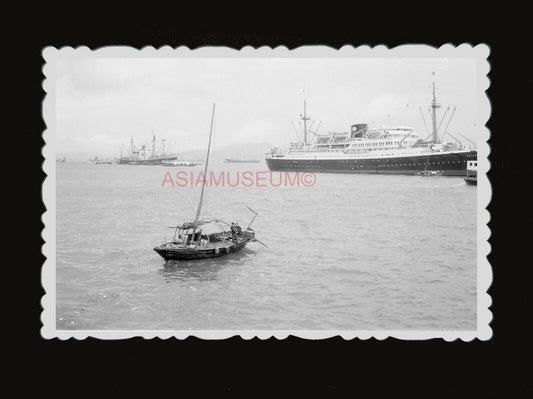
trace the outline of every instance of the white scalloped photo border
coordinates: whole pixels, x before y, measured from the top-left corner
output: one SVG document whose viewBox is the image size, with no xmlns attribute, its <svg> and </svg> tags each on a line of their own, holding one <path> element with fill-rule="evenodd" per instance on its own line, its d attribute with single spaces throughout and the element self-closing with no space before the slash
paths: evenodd
<svg viewBox="0 0 533 399">
<path fill-rule="evenodd" d="M 347 45 L 337 49 L 326 46 L 303 46 L 290 50 L 284 46 L 273 48 L 265 46 L 257 48 L 246 46 L 239 50 L 226 47 L 202 47 L 192 50 L 184 46 L 176 48 L 165 46 L 158 49 L 147 47 L 140 49 L 123 46 L 110 46 L 92 50 L 85 46 L 75 48 L 69 47 L 45 47 L 41 53 L 44 59 L 43 72 L 45 77 L 42 86 L 46 94 L 43 100 L 42 113 L 46 127 L 43 133 L 45 144 L 42 150 L 44 161 L 42 168 L 46 175 L 42 188 L 43 201 L 46 209 L 41 218 L 44 224 L 42 252 L 46 258 L 42 268 L 42 282 L 45 292 L 41 300 L 43 310 L 41 314 L 42 327 L 40 332 L 45 339 L 83 339 L 90 337 L 105 339 L 122 339 L 139 336 L 149 339 L 157 337 L 164 339 L 175 337 L 181 339 L 192 336 L 204 339 L 222 339 L 239 336 L 246 340 L 256 337 L 263 339 L 273 338 L 283 339 L 291 335 L 307 339 L 322 339 L 337 336 L 347 339 L 368 339 L 373 337 L 381 340 L 390 337 L 411 340 L 420 340 L 439 338 L 449 341 L 460 339 L 464 341 L 491 339 L 492 333 L 491 327 L 492 313 L 489 309 L 493 300 L 487 292 L 492 282 L 492 270 L 487 258 L 491 248 L 488 240 L 491 233 L 487 225 L 491 216 L 486 209 L 491 199 L 492 191 L 487 175 L 490 165 L 488 158 L 490 151 L 488 143 L 490 133 L 486 125 L 491 113 L 491 105 L 486 92 L 490 85 L 488 74 L 490 70 L 489 58 L 490 50 L 486 44 L 461 44 L 457 46 L 446 44 L 439 48 L 422 44 L 407 44 L 392 48 L 381 45 L 374 47 L 364 45 L 355 48 Z M 476 121 L 480 121 L 478 149 L 477 225 L 477 329 L 470 331 L 430 330 L 355 330 L 351 331 L 323 330 L 316 331 L 304 330 L 285 331 L 251 330 L 233 331 L 217 330 L 58 330 L 56 326 L 56 181 L 55 102 L 56 62 L 59 57 L 116 58 L 286 58 L 471 58 L 477 59 L 477 114 Z"/>
</svg>

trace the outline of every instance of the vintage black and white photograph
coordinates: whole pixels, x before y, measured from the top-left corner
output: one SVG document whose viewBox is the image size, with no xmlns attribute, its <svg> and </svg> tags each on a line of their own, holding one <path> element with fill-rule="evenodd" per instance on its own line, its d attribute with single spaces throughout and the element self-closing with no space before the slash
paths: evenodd
<svg viewBox="0 0 533 399">
<path fill-rule="evenodd" d="M 322 46 L 230 49 L 225 47 L 179 48 L 85 47 L 44 48 L 43 52 L 44 172 L 44 243 L 42 336 L 48 338 L 200 337 L 205 339 L 297 336 L 312 339 L 334 337 L 487 340 L 492 336 L 489 288 L 493 276 L 486 256 L 490 252 L 487 205 L 490 200 L 487 122 L 490 116 L 488 46 L 465 44 L 436 47 L 412 44 L 395 47 L 345 46 L 339 49 Z"/>
</svg>

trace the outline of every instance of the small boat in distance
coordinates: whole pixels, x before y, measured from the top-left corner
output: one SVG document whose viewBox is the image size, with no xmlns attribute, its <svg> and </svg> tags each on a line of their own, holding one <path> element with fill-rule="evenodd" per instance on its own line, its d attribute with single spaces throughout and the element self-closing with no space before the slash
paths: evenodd
<svg viewBox="0 0 533 399">
<path fill-rule="evenodd" d="M 197 162 L 185 161 L 171 160 L 169 161 L 162 161 L 162 163 L 161 164 L 165 166 L 182 167 L 193 167 L 199 164 Z"/>
<path fill-rule="evenodd" d="M 98 159 L 98 158 L 96 155 L 95 158 L 93 160 L 94 163 L 97 164 L 112 164 L 112 161 L 104 159 Z"/>
<path fill-rule="evenodd" d="M 224 162 L 227 163 L 259 163 L 260 161 L 261 160 L 251 159 L 234 159 L 226 158 Z"/>
<path fill-rule="evenodd" d="M 438 171 L 418 171 L 420 172 L 416 172 L 416 175 L 429 177 L 430 176 L 437 176 L 442 175 L 442 172 Z"/>
<path fill-rule="evenodd" d="M 203 182 L 198 206 L 195 218 L 193 222 L 187 222 L 171 228 L 175 228 L 173 239 L 153 248 L 158 254 L 166 260 L 192 260 L 218 257 L 239 251 L 243 248 L 250 242 L 258 242 L 263 245 L 267 246 L 255 238 L 255 231 L 250 227 L 258 213 L 249 208 L 254 214 L 254 216 L 244 232 L 237 223 L 228 223 L 218 219 L 212 220 L 200 220 L 203 199 L 205 187 L 205 178 Z M 215 103 L 213 105 L 211 124 L 207 153 L 204 172 L 204 176 L 207 175 L 215 109 Z"/>
<path fill-rule="evenodd" d="M 467 184 L 473 185 L 477 185 L 477 161 L 468 161 L 467 164 L 466 175 L 465 179 L 464 179 Z"/>
<path fill-rule="evenodd" d="M 442 171 L 438 170 L 428 170 L 427 168 L 429 161 L 429 155 L 426 160 L 426 164 L 424 169 L 425 170 L 416 172 L 415 175 L 428 177 L 431 176 L 437 176 L 442 175 Z"/>
</svg>

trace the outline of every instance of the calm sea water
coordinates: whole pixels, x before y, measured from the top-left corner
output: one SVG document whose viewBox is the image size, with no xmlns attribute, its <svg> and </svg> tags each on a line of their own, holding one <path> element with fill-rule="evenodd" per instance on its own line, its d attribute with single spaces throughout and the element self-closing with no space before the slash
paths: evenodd
<svg viewBox="0 0 533 399">
<path fill-rule="evenodd" d="M 151 248 L 171 236 L 175 223 L 192 220 L 199 196 L 200 188 L 161 186 L 166 170 L 176 173 L 178 169 L 158 166 L 98 165 L 86 163 L 57 163 L 57 329 L 101 329 L 258 330 L 451 329 L 472 330 L 476 328 L 476 186 L 466 186 L 462 178 L 341 174 L 319 174 L 313 187 L 216 187 L 206 190 L 205 217 L 216 216 L 246 226 L 252 215 L 246 205 L 260 212 L 253 226 L 267 248 L 253 242 L 239 253 L 208 261 L 166 262 Z M 263 162 L 259 164 L 216 164 L 215 171 L 268 170 Z M 182 170 L 199 172 L 202 166 Z"/>
</svg>

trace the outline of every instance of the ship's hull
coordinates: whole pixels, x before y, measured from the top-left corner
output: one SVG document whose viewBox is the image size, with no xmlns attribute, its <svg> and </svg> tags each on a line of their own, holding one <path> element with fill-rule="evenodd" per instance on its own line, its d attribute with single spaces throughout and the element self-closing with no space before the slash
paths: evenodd
<svg viewBox="0 0 533 399">
<path fill-rule="evenodd" d="M 177 159 L 177 157 L 175 156 L 171 156 L 167 157 L 160 157 L 144 159 L 127 158 L 123 158 L 119 159 L 118 163 L 120 164 L 139 165 L 159 165 L 163 164 L 163 161 L 173 161 Z"/>
<path fill-rule="evenodd" d="M 331 159 L 321 159 L 315 158 L 299 159 L 287 157 L 272 157 L 266 158 L 266 163 L 270 170 L 275 171 L 302 171 L 325 172 L 348 173 L 387 174 L 398 174 L 411 175 L 423 171 L 438 171 L 440 175 L 453 176 L 466 176 L 466 169 L 467 161 L 477 160 L 477 151 L 460 151 L 462 152 L 434 153 L 427 155 L 421 155 L 375 158 Z"/>
<path fill-rule="evenodd" d="M 244 248 L 250 240 L 248 239 L 240 239 L 238 242 L 228 246 L 222 246 L 214 248 L 180 248 L 172 249 L 162 246 L 153 248 L 155 251 L 166 260 L 192 260 L 214 258 L 223 256 L 237 252 Z"/>
</svg>

